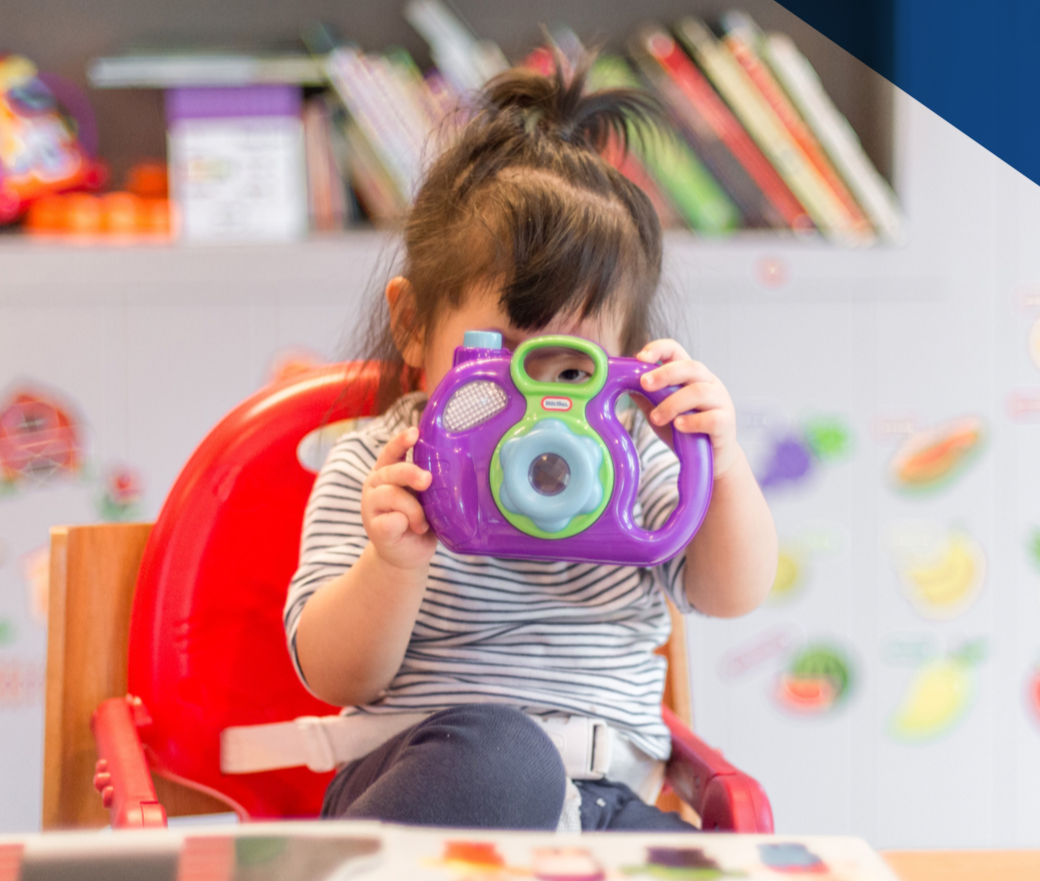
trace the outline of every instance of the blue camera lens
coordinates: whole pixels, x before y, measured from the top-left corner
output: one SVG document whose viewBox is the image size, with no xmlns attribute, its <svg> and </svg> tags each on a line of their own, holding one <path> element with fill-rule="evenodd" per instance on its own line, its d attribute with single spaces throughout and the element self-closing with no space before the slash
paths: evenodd
<svg viewBox="0 0 1040 881">
<path fill-rule="evenodd" d="M 533 460 L 529 468 L 528 475 L 531 485 L 538 494 L 549 496 L 555 496 L 562 492 L 570 482 L 571 473 L 567 461 L 559 455 L 552 453 L 544 453 Z"/>
</svg>

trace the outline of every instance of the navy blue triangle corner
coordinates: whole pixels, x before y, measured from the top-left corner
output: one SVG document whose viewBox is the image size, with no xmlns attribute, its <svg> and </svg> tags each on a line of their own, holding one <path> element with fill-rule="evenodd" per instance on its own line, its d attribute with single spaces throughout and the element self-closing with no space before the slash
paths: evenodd
<svg viewBox="0 0 1040 881">
<path fill-rule="evenodd" d="M 801 0 L 777 0 L 783 6 L 1036 183 L 1040 183 L 1040 19 L 1040 0 Z"/>
</svg>

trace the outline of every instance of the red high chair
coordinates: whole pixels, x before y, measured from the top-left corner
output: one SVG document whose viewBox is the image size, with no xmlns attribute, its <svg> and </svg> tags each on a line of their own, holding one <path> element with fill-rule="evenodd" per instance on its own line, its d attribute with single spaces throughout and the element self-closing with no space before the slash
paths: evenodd
<svg viewBox="0 0 1040 881">
<path fill-rule="evenodd" d="M 301 442 L 322 426 L 372 414 L 376 375 L 359 364 L 346 363 L 309 371 L 264 388 L 227 415 L 202 442 L 177 479 L 150 534 L 148 524 L 66 527 L 53 529 L 45 759 L 44 828 L 103 824 L 102 802 L 114 827 L 164 826 L 169 813 L 204 813 L 232 809 L 244 820 L 316 816 L 332 772 L 317 774 L 303 767 L 228 776 L 220 771 L 220 735 L 225 728 L 333 714 L 338 710 L 308 694 L 295 675 L 285 644 L 281 613 L 289 580 L 296 567 L 304 509 L 315 475 L 300 464 Z M 673 808 L 676 794 L 696 811 L 704 828 L 751 832 L 772 832 L 771 805 L 758 783 L 729 764 L 688 729 L 689 705 L 682 618 L 673 610 L 675 632 L 665 651 L 671 667 L 663 712 L 674 741 L 663 804 Z M 96 767 L 88 727 L 96 743 Z M 90 775 L 101 797 L 90 791 Z"/>
</svg>

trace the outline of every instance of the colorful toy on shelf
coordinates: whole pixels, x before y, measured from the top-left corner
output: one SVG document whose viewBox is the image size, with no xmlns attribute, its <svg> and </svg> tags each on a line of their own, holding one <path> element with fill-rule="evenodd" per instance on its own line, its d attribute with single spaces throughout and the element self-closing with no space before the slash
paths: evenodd
<svg viewBox="0 0 1040 881">
<path fill-rule="evenodd" d="M 105 168 L 86 154 L 32 62 L 20 56 L 0 56 L 0 223 L 8 223 L 17 219 L 33 201 L 52 193 L 84 189 L 97 189 L 105 182 Z"/>
<path fill-rule="evenodd" d="M 34 202 L 27 212 L 24 226 L 29 234 L 45 237 L 71 237 L 76 239 L 103 240 L 115 242 L 165 241 L 171 237 L 171 207 L 168 197 L 165 165 L 153 162 L 142 162 L 134 165 L 129 171 L 125 190 L 101 194 L 73 193 L 47 195 Z"/>
<path fill-rule="evenodd" d="M 469 331 L 454 357 L 454 366 L 434 392 L 424 412 L 413 461 L 433 474 L 432 484 L 420 497 L 429 523 L 440 540 L 454 552 L 531 559 L 544 559 L 651 566 L 673 558 L 686 547 L 703 520 L 710 499 L 713 477 L 711 445 L 706 435 L 673 434 L 680 465 L 678 505 L 661 528 L 650 532 L 636 523 L 633 512 L 639 481 L 639 460 L 634 442 L 617 417 L 616 404 L 624 392 L 639 393 L 656 405 L 676 389 L 643 391 L 639 379 L 655 366 L 627 358 L 609 358 L 600 346 L 579 337 L 557 335 L 530 338 L 510 354 L 498 333 Z M 543 357 L 569 349 L 592 361 L 590 375 L 581 383 L 538 380 L 528 375 L 528 356 Z"/>
</svg>

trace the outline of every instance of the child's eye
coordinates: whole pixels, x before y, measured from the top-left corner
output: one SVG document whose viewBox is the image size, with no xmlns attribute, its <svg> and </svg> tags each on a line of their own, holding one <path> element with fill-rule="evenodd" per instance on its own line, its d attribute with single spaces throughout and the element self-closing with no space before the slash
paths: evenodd
<svg viewBox="0 0 1040 881">
<path fill-rule="evenodd" d="M 569 368 L 560 372 L 557 377 L 557 382 L 568 383 L 582 383 L 591 375 L 587 372 L 578 368 Z"/>
</svg>

